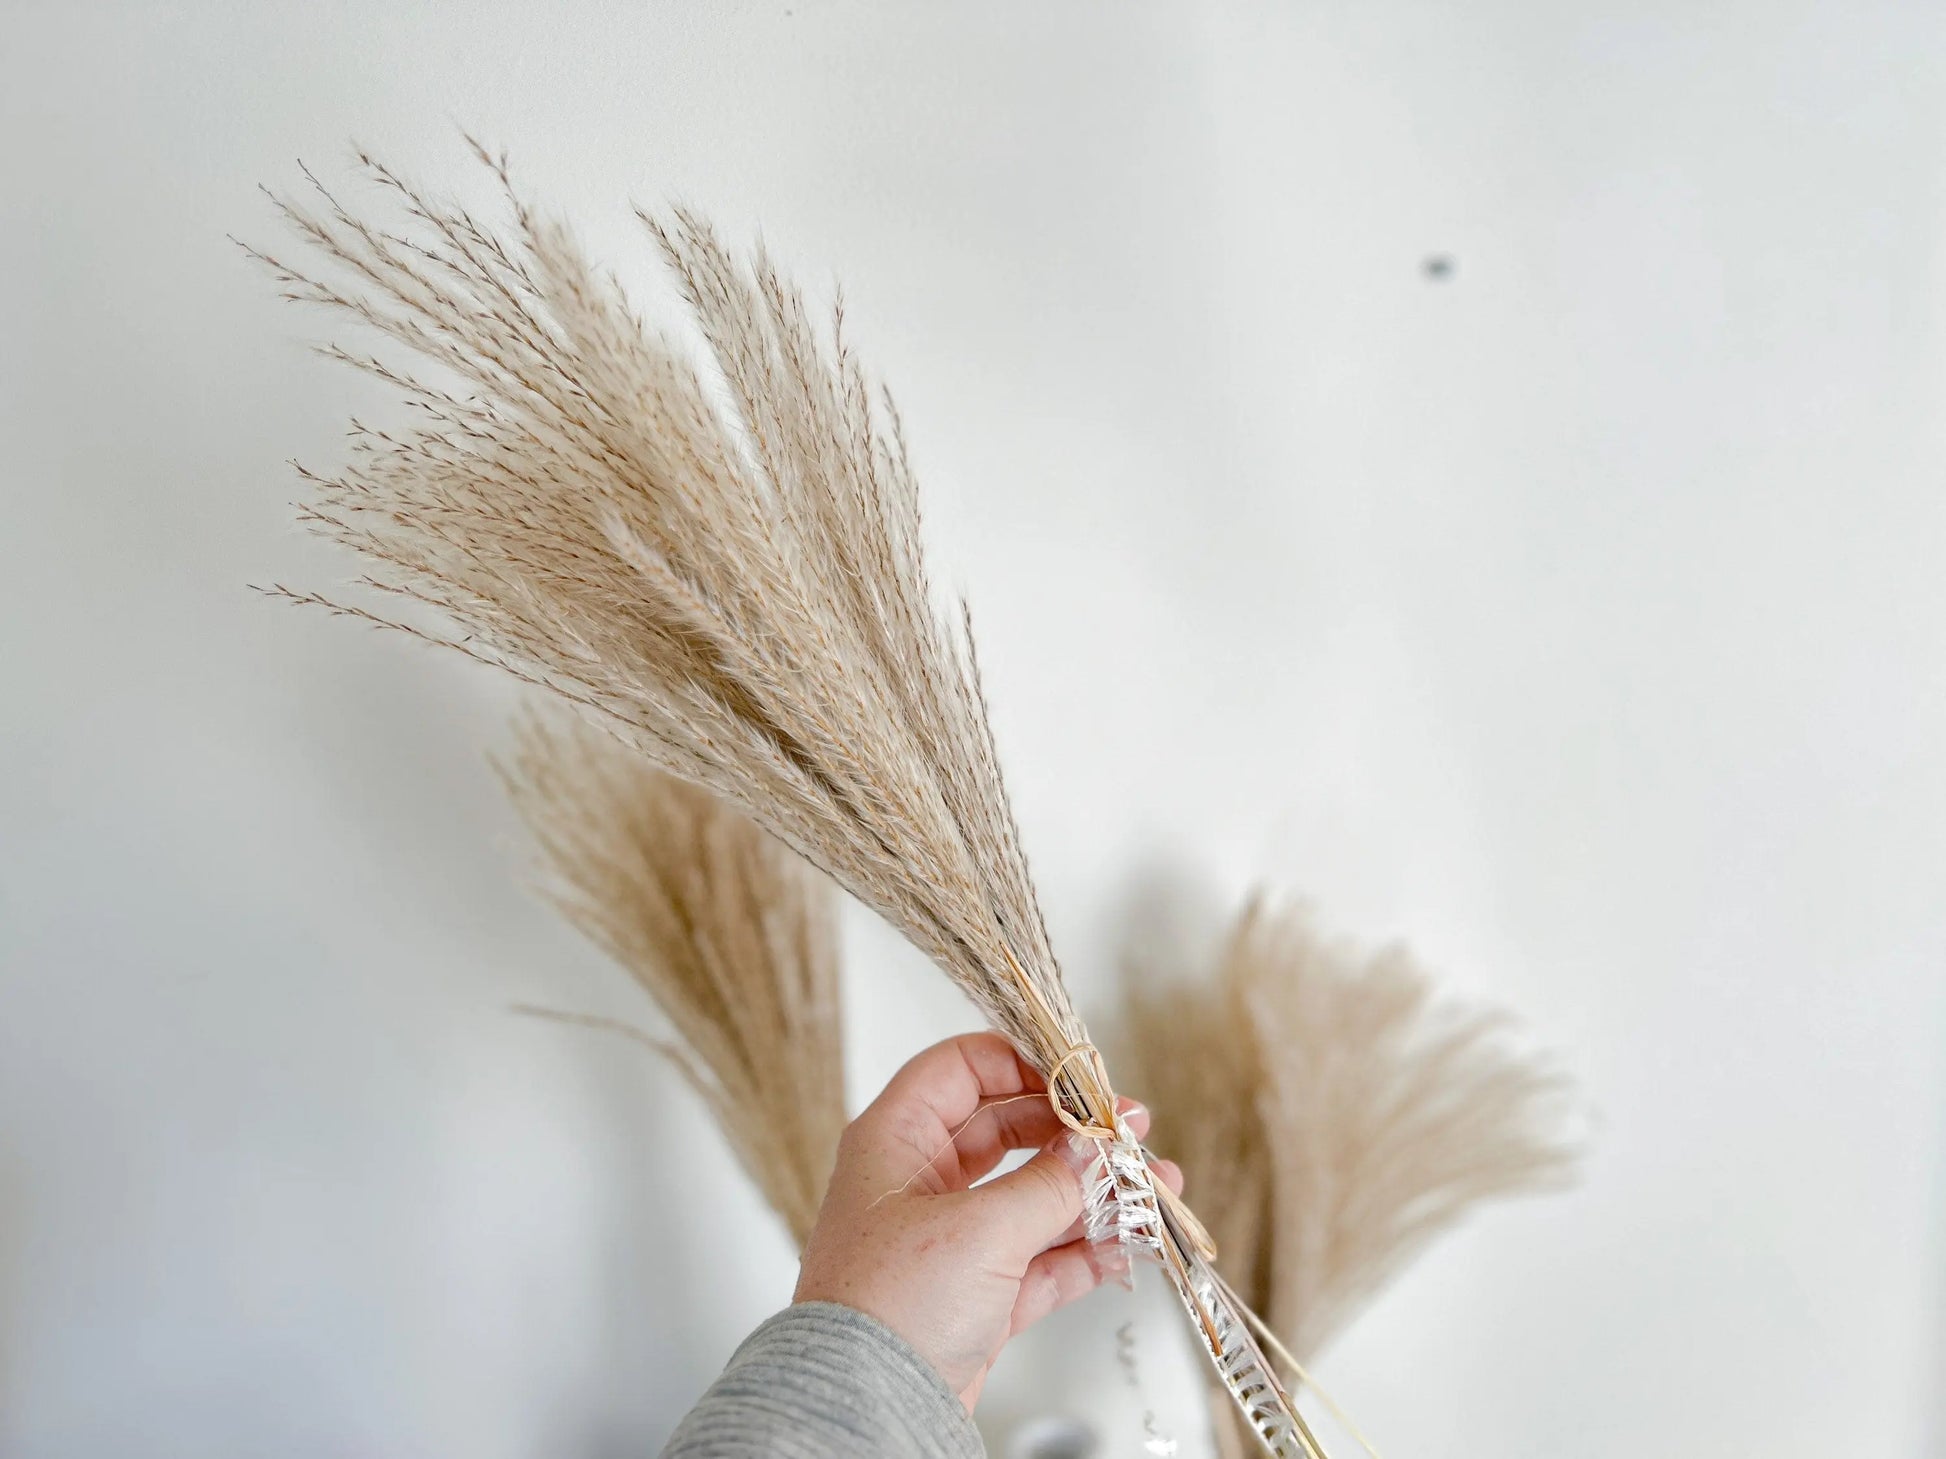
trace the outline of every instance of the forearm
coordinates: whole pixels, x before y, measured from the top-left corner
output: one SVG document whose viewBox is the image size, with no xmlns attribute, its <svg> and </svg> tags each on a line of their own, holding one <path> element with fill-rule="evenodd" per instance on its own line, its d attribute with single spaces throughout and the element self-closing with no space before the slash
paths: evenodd
<svg viewBox="0 0 1946 1459">
<path fill-rule="evenodd" d="M 978 1459 L 985 1452 L 969 1415 L 938 1374 L 909 1344 L 878 1322 L 850 1308 L 830 1303 L 801 1303 L 785 1309 L 758 1328 L 680 1424 L 662 1459 Z"/>
</svg>

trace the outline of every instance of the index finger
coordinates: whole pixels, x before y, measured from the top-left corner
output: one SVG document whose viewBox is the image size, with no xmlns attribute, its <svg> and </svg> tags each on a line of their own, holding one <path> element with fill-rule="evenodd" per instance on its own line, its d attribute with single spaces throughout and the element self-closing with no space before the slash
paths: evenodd
<svg viewBox="0 0 1946 1459">
<path fill-rule="evenodd" d="M 893 1077 L 881 1094 L 857 1117 L 847 1135 L 859 1176 L 873 1197 L 932 1172 L 932 1162 L 950 1163 L 957 1158 L 953 1148 L 954 1134 L 990 1100 L 1045 1092 L 1045 1082 L 1000 1034 L 985 1032 L 948 1039 L 915 1055 Z"/>
</svg>

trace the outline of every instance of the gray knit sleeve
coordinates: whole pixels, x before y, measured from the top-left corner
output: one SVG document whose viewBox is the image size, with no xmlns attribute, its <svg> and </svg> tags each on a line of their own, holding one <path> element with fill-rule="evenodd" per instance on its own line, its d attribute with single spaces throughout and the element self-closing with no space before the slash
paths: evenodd
<svg viewBox="0 0 1946 1459">
<path fill-rule="evenodd" d="M 762 1324 L 738 1349 L 723 1372 L 683 1420 L 663 1452 L 663 1459 L 978 1459 L 985 1451 L 969 1415 L 935 1370 L 899 1336 L 871 1317 L 836 1303 L 802 1303 L 787 1308 Z"/>
</svg>

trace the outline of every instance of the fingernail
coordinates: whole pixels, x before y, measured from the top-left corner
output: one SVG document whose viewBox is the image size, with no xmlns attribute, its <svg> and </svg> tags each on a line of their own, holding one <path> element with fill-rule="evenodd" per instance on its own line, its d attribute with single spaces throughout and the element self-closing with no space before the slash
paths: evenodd
<svg viewBox="0 0 1946 1459">
<path fill-rule="evenodd" d="M 1122 1110 L 1123 1118 L 1131 1119 L 1138 1115 L 1145 1115 L 1149 1113 L 1147 1106 L 1139 1100 L 1127 1099 Z"/>
<path fill-rule="evenodd" d="M 1056 1143 L 1055 1148 L 1057 1155 L 1078 1175 L 1085 1178 L 1098 1160 L 1099 1152 L 1096 1142 L 1090 1138 L 1074 1132 L 1068 1132 Z"/>
</svg>

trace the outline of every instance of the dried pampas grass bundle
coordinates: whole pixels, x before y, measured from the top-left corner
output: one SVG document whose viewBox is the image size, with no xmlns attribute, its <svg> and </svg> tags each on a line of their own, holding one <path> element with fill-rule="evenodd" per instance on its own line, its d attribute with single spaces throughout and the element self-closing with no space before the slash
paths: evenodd
<svg viewBox="0 0 1946 1459">
<path fill-rule="evenodd" d="M 613 736 L 566 716 L 535 715 L 522 721 L 502 778 L 538 846 L 549 895 L 569 920 L 632 975 L 658 1006 L 674 1037 L 649 1041 L 696 1089 L 739 1160 L 801 1249 L 815 1220 L 846 1120 L 835 897 L 827 881 L 793 853 L 716 797 L 665 774 Z M 588 1024 L 607 1021 L 549 1014 Z"/>
<path fill-rule="evenodd" d="M 1400 945 L 1373 952 L 1320 936 L 1301 907 L 1257 897 L 1240 913 L 1221 950 L 1213 980 L 1145 987 L 1140 966 L 1132 970 L 1127 1016 L 1133 1059 L 1154 1112 L 1153 1145 L 1180 1163 L 1208 1218 L 1227 1278 L 1300 1363 L 1307 1363 L 1432 1239 L 1486 1201 L 1563 1187 L 1578 1159 L 1567 1131 L 1569 1092 L 1564 1079 L 1508 1046 L 1505 1016 L 1437 1002 L 1430 980 Z M 1212 1408 L 1225 1454 L 1246 1452 L 1229 1403 Z"/>
<path fill-rule="evenodd" d="M 1117 1110 L 1109 1077 L 1060 980 L 1006 795 L 964 616 L 941 617 L 921 557 L 918 494 L 897 415 L 848 348 L 840 310 L 825 330 L 766 258 L 735 257 L 694 212 L 642 217 L 705 343 L 707 365 L 641 324 L 617 281 L 585 259 L 566 227 L 534 212 L 511 186 L 504 161 L 484 154 L 512 213 L 507 235 L 416 190 L 369 157 L 360 165 L 391 202 L 391 224 L 370 223 L 317 186 L 315 202 L 279 201 L 317 266 L 301 269 L 258 252 L 287 294 L 375 330 L 437 372 L 437 380 L 342 348 L 329 352 L 385 381 L 410 405 L 416 424 L 396 434 L 354 426 L 354 462 L 336 476 L 307 474 L 306 521 L 371 564 L 367 587 L 405 605 L 405 619 L 300 591 L 286 596 L 406 630 L 549 689 L 678 777 L 723 797 L 888 919 L 950 975 L 1044 1077 L 1061 1118 L 1096 1141 L 1102 1158 L 1088 1229 L 1158 1256 L 1265 1449 L 1290 1459 L 1319 1459 L 1320 1450 L 1213 1267 L 1198 1223 L 1156 1180 Z"/>
</svg>

